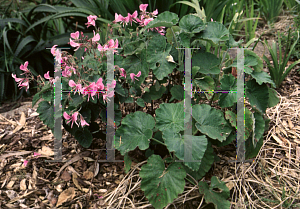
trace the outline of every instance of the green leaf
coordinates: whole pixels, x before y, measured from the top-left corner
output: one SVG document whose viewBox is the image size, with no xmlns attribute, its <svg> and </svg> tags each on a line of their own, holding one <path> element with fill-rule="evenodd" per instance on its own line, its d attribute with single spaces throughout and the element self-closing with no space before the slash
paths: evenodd
<svg viewBox="0 0 300 209">
<path fill-rule="evenodd" d="M 138 98 L 136 102 L 140 107 L 145 107 L 145 103 L 143 99 L 139 98 Z"/>
<path fill-rule="evenodd" d="M 217 146 L 218 147 L 222 147 L 228 145 L 234 140 L 236 139 L 236 136 L 237 138 L 236 132 L 232 131 L 230 135 L 227 137 L 225 141 L 221 142 L 220 142 L 216 140 L 211 140 L 213 145 Z"/>
<path fill-rule="evenodd" d="M 138 53 L 139 53 L 144 49 L 146 45 L 144 41 L 140 40 L 136 40 L 126 44 L 123 46 L 124 50 L 124 56 L 132 55 Z"/>
<path fill-rule="evenodd" d="M 253 71 L 251 74 L 251 75 L 256 81 L 260 86 L 263 83 L 269 83 L 275 88 L 276 86 L 274 82 L 271 78 L 271 76 L 267 73 L 263 71 L 259 72 L 257 72 Z"/>
<path fill-rule="evenodd" d="M 159 36 L 154 36 L 149 42 L 147 50 L 147 61 L 149 64 L 149 68 L 153 70 L 154 75 L 156 76 L 158 80 L 162 80 L 163 78 L 168 76 L 168 74 L 172 73 L 173 69 L 175 68 L 175 64 L 171 62 L 168 62 L 167 57 L 170 53 L 172 46 L 166 42 L 166 38 L 164 36 L 158 35 Z"/>
<path fill-rule="evenodd" d="M 79 143 L 79 144 L 85 148 L 89 148 L 92 142 L 93 138 L 93 137 L 89 130 L 87 129 L 80 129 L 76 131 L 74 136 L 75 138 Z"/>
<path fill-rule="evenodd" d="M 174 99 L 181 100 L 179 101 L 184 100 L 184 91 L 183 87 L 179 85 L 176 85 L 172 87 L 170 91 L 172 95 L 172 97 L 169 102 L 170 102 Z"/>
<path fill-rule="evenodd" d="M 184 130 L 184 111 L 183 104 L 181 103 L 162 103 L 159 108 L 155 110 L 156 118 L 156 128 L 163 132 L 168 129 L 175 133 L 179 132 Z"/>
<path fill-rule="evenodd" d="M 249 99 L 249 101 L 252 107 L 256 107 L 261 113 L 265 113 L 267 106 L 268 106 L 269 94 L 267 85 L 263 83 L 262 85 L 258 85 L 254 79 L 250 80 L 246 83 L 246 88 L 245 93 L 246 91 L 246 97 L 250 98 Z"/>
<path fill-rule="evenodd" d="M 200 37 L 204 39 L 213 41 L 216 44 L 220 43 L 218 42 L 229 40 L 229 32 L 227 28 L 222 24 L 218 22 L 208 22 L 206 28 L 202 34 L 200 34 Z"/>
<path fill-rule="evenodd" d="M 196 78 L 193 80 L 193 84 L 194 83 L 202 90 L 210 91 L 208 90 L 214 90 L 214 82 L 213 78 L 212 78 L 209 76 L 205 76 L 201 78 Z"/>
<path fill-rule="evenodd" d="M 194 105 L 192 110 L 192 114 L 193 118 L 197 121 L 196 126 L 196 127 L 201 133 L 206 135 L 213 139 L 217 139 L 221 142 L 226 140 L 227 136 L 231 133 L 232 129 L 225 119 L 221 110 L 215 109 L 210 106 L 206 104 L 203 104 L 199 105 Z"/>
<path fill-rule="evenodd" d="M 224 93 L 220 95 L 218 104 L 223 108 L 233 106 L 237 101 L 237 93 L 235 92 L 230 92 L 228 93 Z M 236 91 L 237 87 L 236 82 L 237 84 L 237 79 L 231 74 L 227 75 L 224 75 L 222 79 L 220 81 L 222 90 L 231 91 Z"/>
<path fill-rule="evenodd" d="M 42 94 L 42 97 L 44 100 L 49 102 L 54 101 L 54 94 L 53 90 L 49 90 L 51 91 L 47 91 Z"/>
<path fill-rule="evenodd" d="M 157 16 L 154 20 L 148 23 L 144 28 L 144 30 L 146 30 L 150 28 L 158 27 L 162 26 L 167 27 L 172 27 L 172 26 L 177 24 L 179 19 L 178 15 L 174 13 L 167 11 L 165 11 Z"/>
<path fill-rule="evenodd" d="M 232 126 L 232 127 L 237 128 L 237 118 L 235 113 L 229 110 L 228 109 L 225 113 L 225 117 L 229 122 Z"/>
<path fill-rule="evenodd" d="M 278 97 L 277 98 L 277 93 L 275 89 L 269 88 L 268 87 L 269 92 L 269 96 L 268 107 L 272 107 L 276 106 L 279 102 L 280 101 Z"/>
<path fill-rule="evenodd" d="M 198 17 L 194 15 L 188 14 L 190 15 L 186 15 L 183 17 L 182 18 L 179 23 L 179 27 L 184 31 L 188 33 L 198 33 L 206 28 L 203 21 Z"/>
<path fill-rule="evenodd" d="M 155 125 L 155 121 L 152 116 L 143 112 L 139 111 L 127 115 L 125 118 L 123 118 L 121 127 L 118 128 L 115 135 L 116 137 L 115 146 L 121 153 L 123 155 L 127 152 L 133 150 L 138 146 L 140 150 L 144 150 L 148 148 L 149 146 L 149 139 L 152 138 L 152 133 L 153 135 L 152 129 L 153 129 Z M 121 136 L 121 141 L 119 140 L 120 138 Z"/>
<path fill-rule="evenodd" d="M 203 178 L 210 169 L 212 165 L 214 162 L 214 151 L 211 144 L 210 140 L 208 140 L 207 148 L 203 157 L 201 160 L 201 163 L 197 171 L 194 171 L 192 170 L 188 167 L 184 165 L 184 168 L 188 174 L 189 174 L 198 181 Z"/>
<path fill-rule="evenodd" d="M 75 96 L 72 92 L 71 94 L 71 98 L 70 105 L 75 106 L 77 106 L 81 104 L 84 100 L 82 96 L 83 95 L 78 94 L 80 93 L 75 93 Z"/>
<path fill-rule="evenodd" d="M 219 66 L 220 62 L 219 58 L 213 54 L 208 52 L 201 53 L 197 52 L 193 54 L 192 61 L 192 67 L 196 66 L 201 68 L 197 71 L 204 74 L 219 74 L 220 72 Z"/>
<path fill-rule="evenodd" d="M 189 159 L 193 162 L 184 162 L 184 164 L 194 171 L 198 170 L 199 167 L 207 147 L 207 139 L 205 135 L 199 136 L 181 136 L 181 134 L 172 132 L 170 129 L 167 129 L 163 131 L 163 138 L 167 147 L 170 152 L 174 151 L 176 156 L 181 160 L 185 160 L 185 151 L 188 151 L 188 154 L 192 157 Z M 185 140 L 187 139 L 184 137 L 189 137 L 189 140 Z M 195 162 L 192 161 L 197 161 Z"/>
<path fill-rule="evenodd" d="M 139 174 L 142 179 L 141 184 L 141 189 L 144 191 L 145 195 L 154 208 L 161 209 L 165 207 L 168 203 L 172 203 L 177 196 L 184 191 L 186 173 L 181 163 L 176 162 L 169 165 L 167 169 L 166 169 L 163 161 L 160 156 L 156 155 L 151 155 L 148 159 L 146 164 L 141 167 Z"/>
<path fill-rule="evenodd" d="M 151 86 L 150 88 L 150 92 L 145 93 L 143 96 L 144 99 L 144 97 L 148 97 L 148 95 L 151 99 L 152 100 L 156 100 L 160 99 L 165 92 L 166 91 L 166 87 L 165 86 L 161 86 L 161 87 L 157 92 L 155 86 Z"/>
<path fill-rule="evenodd" d="M 141 53 L 142 54 L 127 56 L 124 60 L 122 64 L 122 68 L 124 68 L 128 76 L 126 78 L 128 83 L 133 84 L 133 83 L 129 75 L 132 73 L 137 74 L 140 70 L 141 72 L 141 76 L 137 78 L 139 80 L 135 80 L 134 84 L 137 86 L 140 86 L 144 81 L 147 76 L 148 78 L 149 71 L 146 55 L 146 49 L 143 49 Z"/>
<path fill-rule="evenodd" d="M 38 94 L 38 93 L 33 96 L 32 105 L 32 109 L 33 107 L 38 101 L 41 97 L 40 94 Z"/>
<path fill-rule="evenodd" d="M 45 101 L 41 101 L 38 106 L 37 111 L 41 120 L 46 125 L 51 129 L 55 128 L 54 127 L 54 106 L 49 104 L 49 102 Z"/>
<path fill-rule="evenodd" d="M 263 144 L 263 141 L 264 137 L 261 137 L 258 141 L 256 145 L 256 147 L 254 147 L 252 139 L 252 133 L 251 136 L 246 140 L 245 145 L 246 150 L 245 154 L 245 158 L 246 160 L 252 158 L 256 157 L 260 150 Z"/>
<path fill-rule="evenodd" d="M 263 137 L 263 135 L 265 127 L 265 122 L 262 116 L 259 112 L 255 112 L 254 114 L 255 122 L 255 128 L 253 136 L 253 140 L 252 140 L 254 148 L 256 147 L 257 143 L 259 140 L 259 139 Z"/>
<path fill-rule="evenodd" d="M 181 33 L 180 33 L 178 37 L 178 41 L 180 44 L 182 46 L 186 48 L 190 48 L 190 42 L 191 36 L 187 33 L 183 32 Z"/>
<path fill-rule="evenodd" d="M 217 176 L 213 176 L 211 179 L 211 183 L 209 187 L 206 182 L 201 181 L 198 185 L 199 185 L 199 192 L 202 194 L 204 194 L 204 196 L 206 203 L 213 203 L 216 209 L 230 209 L 230 202 L 226 200 L 230 197 L 230 192 L 228 188 L 225 184 L 225 182 L 220 181 Z"/>
</svg>

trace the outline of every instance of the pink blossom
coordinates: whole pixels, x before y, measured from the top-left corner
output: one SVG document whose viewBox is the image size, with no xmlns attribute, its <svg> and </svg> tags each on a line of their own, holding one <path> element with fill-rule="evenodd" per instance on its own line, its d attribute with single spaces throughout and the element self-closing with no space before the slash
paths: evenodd
<svg viewBox="0 0 300 209">
<path fill-rule="evenodd" d="M 50 79 L 49 70 L 45 75 L 44 73 L 44 78 L 49 80 Z"/>
<path fill-rule="evenodd" d="M 73 47 L 78 47 L 73 51 L 76 51 L 80 48 L 80 44 L 79 43 L 75 43 L 74 41 L 70 39 L 70 45 Z"/>
<path fill-rule="evenodd" d="M 91 83 L 89 86 L 82 88 L 83 92 L 84 95 L 88 95 L 88 102 L 90 97 L 91 96 L 94 101 L 93 95 L 94 96 L 95 96 L 97 92 L 95 91 L 97 91 L 97 87 L 95 83 L 95 82 Z"/>
<path fill-rule="evenodd" d="M 71 33 L 71 38 L 72 38 L 76 40 L 80 39 L 79 38 L 79 31 L 74 32 L 76 33 Z"/>
<path fill-rule="evenodd" d="M 56 53 L 55 60 L 59 63 L 61 63 L 61 52 L 60 54 L 58 49 L 57 48 Z"/>
<path fill-rule="evenodd" d="M 94 33 L 94 37 L 92 39 L 93 42 L 96 42 L 100 40 L 100 36 L 97 32 L 97 35 L 95 35 L 95 31 L 93 31 Z"/>
<path fill-rule="evenodd" d="M 83 115 L 80 115 L 81 121 L 81 125 L 82 127 L 86 125 L 88 126 L 90 125 L 86 122 L 82 116 Z"/>
<path fill-rule="evenodd" d="M 66 120 L 68 120 L 67 123 L 67 124 L 71 121 L 72 121 L 71 128 L 72 128 L 74 121 L 76 123 L 79 128 L 78 122 L 77 124 L 77 120 L 78 112 L 73 113 L 72 116 L 69 116 L 65 111 L 63 115 Z"/>
<path fill-rule="evenodd" d="M 145 27 L 149 22 L 150 22 L 154 20 L 153 18 L 147 18 L 149 19 L 145 19 L 143 23 Z"/>
<path fill-rule="evenodd" d="M 25 168 L 27 166 L 28 162 L 27 160 L 24 160 L 23 165 Z"/>
<path fill-rule="evenodd" d="M 123 77 L 126 78 L 126 70 L 125 72 L 124 68 L 120 68 L 121 73 L 120 74 L 121 76 L 119 77 Z"/>
<path fill-rule="evenodd" d="M 121 14 L 119 16 L 116 12 L 115 15 L 115 21 L 113 22 L 121 22 L 125 19 L 124 18 Z"/>
<path fill-rule="evenodd" d="M 36 157 L 42 154 L 34 152 L 34 157 Z"/>
<path fill-rule="evenodd" d="M 30 73 L 31 72 L 27 69 L 28 63 L 28 61 L 27 61 L 23 64 L 25 65 L 21 64 L 20 69 L 26 73 Z M 21 73 L 21 75 L 22 75 L 22 74 Z"/>
<path fill-rule="evenodd" d="M 130 77 L 131 77 L 133 83 L 135 80 L 139 80 L 138 79 L 134 77 L 140 77 L 141 75 L 141 71 L 140 71 L 135 75 L 134 73 L 130 73 Z"/>
<path fill-rule="evenodd" d="M 74 96 L 77 91 L 80 93 L 82 88 L 81 85 L 82 84 L 77 84 L 72 80 L 69 81 L 69 86 L 71 87 L 75 87 L 75 89 Z"/>
<path fill-rule="evenodd" d="M 26 92 L 29 88 L 29 84 L 28 80 L 24 79 L 27 81 L 21 84 L 19 84 L 19 86 L 24 87 L 26 87 Z M 21 89 L 21 88 L 20 87 L 20 89 Z"/>
<path fill-rule="evenodd" d="M 114 95 L 114 91 L 110 91 L 110 92 L 108 95 L 107 93 L 103 94 L 103 100 L 104 102 L 107 98 L 108 97 L 113 97 Z M 110 101 L 110 100 L 109 99 L 109 101 Z"/>
<path fill-rule="evenodd" d="M 64 69 L 66 70 L 62 71 L 62 76 L 66 77 L 70 77 L 72 75 L 71 71 L 66 68 Z"/>
<path fill-rule="evenodd" d="M 87 26 L 87 28 L 92 25 L 95 26 L 95 21 L 97 18 L 97 16 L 93 15 L 91 15 L 87 17 L 88 21 L 89 22 L 85 23 Z"/>
<path fill-rule="evenodd" d="M 124 20 L 126 23 L 126 24 L 130 22 L 132 27 L 132 21 L 137 22 L 133 19 L 137 18 L 137 11 L 136 11 L 131 15 L 129 12 L 128 15 Z"/>
<path fill-rule="evenodd" d="M 102 47 L 99 43 L 98 47 L 97 47 L 100 52 L 103 51 L 107 51 L 108 47 L 106 44 Z"/>
<path fill-rule="evenodd" d="M 21 82 L 25 79 L 23 78 L 17 78 L 16 75 L 12 74 L 12 76 L 15 80 L 17 82 Z"/>
<path fill-rule="evenodd" d="M 139 7 L 140 10 L 144 12 L 145 12 L 148 5 L 149 4 L 141 4 Z"/>
<path fill-rule="evenodd" d="M 156 10 L 152 12 L 152 15 L 156 16 L 158 14 L 158 10 L 156 8 Z"/>
<path fill-rule="evenodd" d="M 116 81 L 114 79 L 111 84 L 107 83 L 107 87 L 108 89 L 115 88 L 116 84 Z"/>
<path fill-rule="evenodd" d="M 51 52 L 54 57 L 56 54 L 55 50 L 56 52 L 56 46 L 59 46 L 57 45 L 55 45 L 51 48 Z"/>
</svg>

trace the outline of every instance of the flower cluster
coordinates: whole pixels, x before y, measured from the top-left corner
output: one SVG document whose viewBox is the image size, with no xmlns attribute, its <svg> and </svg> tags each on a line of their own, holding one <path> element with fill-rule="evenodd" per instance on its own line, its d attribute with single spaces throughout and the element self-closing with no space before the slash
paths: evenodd
<svg viewBox="0 0 300 209">
<path fill-rule="evenodd" d="M 139 19 L 137 16 L 137 11 L 136 11 L 131 15 L 129 12 L 127 17 L 124 17 L 120 14 L 119 16 L 116 12 L 115 15 L 115 21 L 114 19 L 113 23 L 121 22 L 122 23 L 127 25 L 130 21 L 131 26 L 133 21 L 134 22 L 139 23 L 141 27 L 142 27 L 146 26 L 149 22 L 153 21 L 157 14 L 158 14 L 158 10 L 157 9 L 151 13 L 145 11 L 148 5 L 149 4 L 141 4 L 139 7 L 140 11 L 141 9 L 141 15 Z M 155 30 L 162 35 L 164 35 L 164 28 L 166 28 L 162 26 L 160 27 L 150 28 L 151 31 Z M 149 29 L 148 30 L 149 32 Z"/>
<path fill-rule="evenodd" d="M 27 67 L 28 67 L 28 61 L 27 61 L 23 64 L 25 65 L 21 64 L 20 69 L 25 72 L 20 75 L 24 75 L 25 73 L 26 78 L 18 78 L 17 79 L 16 74 L 12 74 L 12 76 L 18 84 L 18 87 L 20 87 L 20 89 L 24 87 L 26 87 L 26 92 L 29 88 L 29 81 L 30 83 L 28 75 L 32 75 L 30 71 L 29 71 Z"/>
<path fill-rule="evenodd" d="M 79 128 L 79 124 L 77 122 L 77 118 L 79 113 L 80 115 L 80 122 L 82 127 L 86 125 L 89 126 L 89 125 L 84 119 L 82 115 L 77 111 L 76 112 L 71 115 L 71 116 L 69 115 L 65 112 L 64 111 L 63 117 L 67 120 L 67 124 L 72 121 L 71 127 L 72 129 L 73 125 L 74 121 L 77 125 Z"/>
</svg>

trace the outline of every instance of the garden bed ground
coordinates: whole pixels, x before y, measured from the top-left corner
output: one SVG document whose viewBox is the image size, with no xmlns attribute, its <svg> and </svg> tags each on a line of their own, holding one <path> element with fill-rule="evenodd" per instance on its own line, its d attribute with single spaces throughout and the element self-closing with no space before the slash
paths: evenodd
<svg viewBox="0 0 300 209">
<path fill-rule="evenodd" d="M 108 163 L 99 161 L 106 159 L 105 146 L 105 136 L 97 135 L 90 149 L 83 149 L 74 138 L 63 129 L 63 163 L 45 163 L 45 160 L 53 160 L 53 142 L 54 138 L 50 131 L 40 120 L 36 112 L 36 106 L 31 108 L 31 97 L 12 104 L 4 104 L 0 109 L 0 208 L 50 208 L 52 204 L 58 206 L 62 204 L 61 208 L 123 208 L 152 208 L 140 189 L 140 180 L 138 172 L 145 161 L 139 164 L 133 163 L 132 170 L 126 175 L 124 171 L 124 163 Z M 287 77 L 280 89 L 276 89 L 280 96 L 281 102 L 276 106 L 267 110 L 267 115 L 271 119 L 269 131 L 265 135 L 264 145 L 256 159 L 251 163 L 228 163 L 235 160 L 235 144 L 220 148 L 213 147 L 221 160 L 219 163 L 215 163 L 203 180 L 208 181 L 214 175 L 224 181 L 231 191 L 232 199 L 231 198 L 232 208 L 246 208 L 245 205 L 250 205 L 259 208 L 281 208 L 282 200 L 288 198 L 285 204 L 290 200 L 300 204 L 299 191 L 300 170 L 299 166 L 300 156 L 300 124 L 299 120 L 300 76 L 295 68 Z M 166 208 L 200 208 L 204 201 L 197 188 L 190 184 L 186 184 L 185 191 L 171 204 Z M 130 154 L 139 161 L 144 160 L 142 152 L 135 151 Z M 134 111 L 134 107 L 123 109 L 123 114 Z M 256 52 L 261 56 L 264 51 L 259 45 Z M 116 150 L 116 160 L 123 160 L 122 156 Z M 157 109 L 160 103 L 155 103 L 152 108 Z M 281 188 L 285 188 L 285 197 Z M 35 152 L 42 155 L 34 156 Z M 203 208 L 213 208 L 209 205 Z M 25 160 L 29 162 L 24 166 Z"/>
</svg>

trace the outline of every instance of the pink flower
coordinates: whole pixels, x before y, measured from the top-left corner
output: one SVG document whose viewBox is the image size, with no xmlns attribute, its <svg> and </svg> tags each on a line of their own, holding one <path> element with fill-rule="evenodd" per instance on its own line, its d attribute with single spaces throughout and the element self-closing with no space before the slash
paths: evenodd
<svg viewBox="0 0 300 209">
<path fill-rule="evenodd" d="M 79 31 L 78 31 L 74 33 L 71 33 L 71 38 L 75 39 L 76 40 L 80 39 L 79 38 Z"/>
<path fill-rule="evenodd" d="M 56 54 L 55 50 L 56 52 L 56 46 L 59 46 L 57 45 L 55 45 L 51 48 L 51 52 L 54 57 Z"/>
<path fill-rule="evenodd" d="M 124 68 L 120 68 L 121 73 L 120 74 L 121 76 L 119 77 L 123 77 L 126 78 L 126 70 L 125 72 Z"/>
<path fill-rule="evenodd" d="M 115 15 L 115 21 L 113 22 L 121 22 L 125 19 L 124 18 L 121 14 L 119 16 L 116 12 Z"/>
<path fill-rule="evenodd" d="M 94 37 L 92 39 L 93 42 L 96 42 L 100 40 L 100 36 L 97 32 L 97 35 L 95 35 L 95 31 L 93 31 L 94 33 Z"/>
<path fill-rule="evenodd" d="M 139 7 L 140 10 L 144 12 L 145 12 L 148 5 L 149 4 L 141 4 Z"/>
<path fill-rule="evenodd" d="M 72 121 L 71 128 L 72 128 L 74 121 L 76 123 L 79 128 L 78 122 L 77 124 L 77 120 L 78 112 L 73 113 L 72 116 L 69 116 L 65 111 L 63 115 L 66 120 L 68 120 L 67 123 L 67 124 L 71 121 Z"/>
<path fill-rule="evenodd" d="M 154 20 L 153 18 L 147 18 L 149 19 L 145 19 L 143 23 L 145 27 L 149 22 L 150 22 Z"/>
<path fill-rule="evenodd" d="M 17 82 L 21 82 L 25 79 L 23 78 L 17 78 L 16 75 L 12 74 L 12 76 L 15 80 Z"/>
<path fill-rule="evenodd" d="M 100 77 L 96 83 L 96 87 L 97 85 L 98 89 L 103 90 L 104 88 L 103 79 L 101 78 Z"/>
<path fill-rule="evenodd" d="M 87 17 L 88 21 L 89 22 L 85 23 L 87 26 L 87 28 L 92 25 L 95 26 L 95 21 L 97 18 L 97 16 L 93 15 L 91 15 Z"/>
<path fill-rule="evenodd" d="M 152 12 L 152 15 L 156 16 L 158 14 L 158 10 L 156 8 L 156 10 Z"/>
<path fill-rule="evenodd" d="M 81 125 L 82 127 L 86 125 L 88 126 L 90 125 L 86 122 L 82 116 L 83 115 L 80 115 L 81 121 Z"/>
<path fill-rule="evenodd" d="M 28 63 L 28 61 L 27 61 L 23 64 L 25 65 L 21 64 L 20 69 L 26 73 L 30 73 L 31 72 L 27 69 Z M 22 74 L 21 73 L 21 75 L 22 75 Z"/>
<path fill-rule="evenodd" d="M 61 63 L 61 52 L 60 54 L 58 49 L 57 48 L 56 53 L 55 60 L 59 63 Z"/>
<path fill-rule="evenodd" d="M 29 84 L 28 80 L 24 79 L 27 81 L 21 84 L 18 85 L 21 86 L 20 90 L 22 87 L 26 87 L 26 92 L 29 88 Z"/>
<path fill-rule="evenodd" d="M 28 162 L 27 160 L 24 160 L 23 165 L 25 168 L 27 166 Z"/>
<path fill-rule="evenodd" d="M 130 21 L 132 27 L 132 21 L 137 22 L 133 20 L 136 18 L 137 18 L 137 11 L 136 11 L 131 15 L 129 12 L 128 15 L 129 16 L 125 17 L 124 21 L 126 22 L 126 26 L 128 22 L 129 23 Z"/>
<path fill-rule="evenodd" d="M 64 69 L 66 70 L 62 71 L 62 76 L 66 77 L 70 77 L 72 75 L 71 71 L 66 68 Z"/>
<path fill-rule="evenodd" d="M 211 18 L 211 22 L 213 22 L 213 18 Z"/>
<path fill-rule="evenodd" d="M 88 95 L 88 102 L 90 97 L 91 96 L 94 101 L 93 95 L 94 96 L 95 96 L 97 92 L 97 87 L 94 81 L 93 83 L 92 83 L 88 86 L 83 88 L 82 91 L 83 89 L 83 93 L 84 95 Z"/>
<path fill-rule="evenodd" d="M 108 47 L 106 44 L 102 47 L 99 43 L 98 47 L 97 47 L 100 52 L 103 51 L 107 51 Z"/>
<path fill-rule="evenodd" d="M 134 77 L 140 77 L 141 75 L 141 71 L 140 71 L 135 75 L 134 73 L 130 73 L 130 77 L 131 77 L 133 83 L 135 80 L 139 80 L 138 79 Z"/>
<path fill-rule="evenodd" d="M 78 47 L 73 51 L 77 51 L 79 49 L 80 45 L 79 43 L 75 43 L 74 41 L 70 39 L 70 45 L 73 47 Z"/>
<path fill-rule="evenodd" d="M 115 88 L 116 84 L 116 81 L 114 79 L 111 84 L 107 83 L 107 87 L 108 89 Z"/>
<path fill-rule="evenodd" d="M 34 152 L 34 157 L 36 157 L 42 154 Z"/>
<path fill-rule="evenodd" d="M 81 84 L 77 84 L 72 80 L 69 81 L 69 86 L 71 87 L 75 87 L 75 89 L 74 96 L 78 90 L 79 94 L 80 94 L 81 90 L 82 89 Z"/>
<path fill-rule="evenodd" d="M 44 73 L 44 78 L 49 80 L 50 79 L 49 70 L 45 75 Z"/>
<path fill-rule="evenodd" d="M 107 93 L 103 94 L 103 101 L 107 100 L 108 98 L 106 97 L 113 97 L 114 95 L 114 91 L 110 91 L 110 92 L 108 95 Z M 109 99 L 109 101 L 110 101 L 110 100 Z"/>
<path fill-rule="evenodd" d="M 114 40 L 112 39 L 110 39 L 108 43 L 108 47 L 111 48 L 115 47 L 114 46 Z"/>
</svg>

